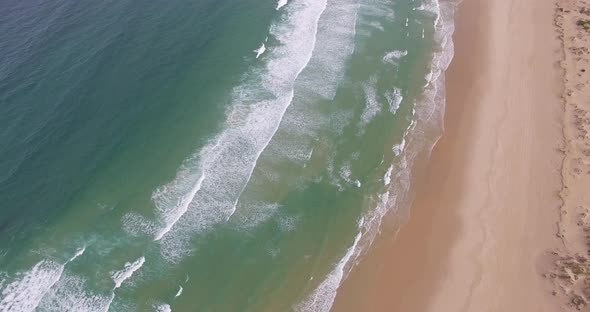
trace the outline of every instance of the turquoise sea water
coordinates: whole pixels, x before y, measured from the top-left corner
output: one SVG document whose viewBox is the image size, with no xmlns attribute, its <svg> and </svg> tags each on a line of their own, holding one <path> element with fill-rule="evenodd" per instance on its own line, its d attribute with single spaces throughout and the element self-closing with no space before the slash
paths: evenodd
<svg viewBox="0 0 590 312">
<path fill-rule="evenodd" d="M 341 281 L 360 259 L 386 220 L 400 214 L 411 198 L 410 183 L 415 159 L 426 156 L 442 129 L 444 71 L 452 54 L 452 4 L 430 0 L 173 0 L 167 1 L 9 0 L 0 3 L 0 147 L 0 311 L 329 311 Z"/>
</svg>

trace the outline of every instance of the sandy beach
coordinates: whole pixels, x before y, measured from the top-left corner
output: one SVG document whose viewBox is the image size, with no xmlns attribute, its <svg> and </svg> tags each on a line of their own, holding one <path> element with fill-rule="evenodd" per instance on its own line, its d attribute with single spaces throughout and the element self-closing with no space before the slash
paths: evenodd
<svg viewBox="0 0 590 312">
<path fill-rule="evenodd" d="M 435 148 L 426 175 L 417 179 L 417 192 L 408 222 L 402 227 L 397 236 L 383 235 L 340 288 L 333 311 L 479 311 L 555 311 L 585 307 L 571 305 L 571 292 L 565 283 L 558 284 L 560 259 L 573 256 L 562 238 L 575 224 L 558 224 L 560 219 L 563 193 L 562 167 L 564 155 L 570 153 L 563 139 L 569 124 L 566 117 L 564 130 L 563 69 L 560 65 L 564 55 L 555 21 L 556 1 L 516 0 L 464 0 L 459 6 L 455 22 L 455 57 L 447 73 L 447 98 L 445 118 L 445 133 Z M 569 169 L 566 165 L 563 169 L 566 177 Z"/>
</svg>

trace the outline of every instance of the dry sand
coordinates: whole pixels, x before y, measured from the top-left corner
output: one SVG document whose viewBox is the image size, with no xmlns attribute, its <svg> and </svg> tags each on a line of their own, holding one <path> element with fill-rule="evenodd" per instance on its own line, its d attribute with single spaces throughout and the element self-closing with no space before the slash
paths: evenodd
<svg viewBox="0 0 590 312">
<path fill-rule="evenodd" d="M 554 24 L 555 0 L 464 0 L 459 7 L 454 38 L 456 46 L 455 58 L 447 73 L 447 110 L 445 116 L 445 133 L 435 148 L 426 176 L 418 179 L 417 195 L 408 220 L 395 239 L 384 234 L 339 289 L 333 311 L 433 311 L 440 312 L 477 311 L 557 311 L 571 309 L 570 299 L 562 289 L 554 288 L 549 277 L 563 267 L 552 267 L 557 258 L 565 258 L 570 253 L 557 236 L 561 202 L 559 195 L 562 185 L 564 102 L 561 98 L 564 89 L 560 62 L 564 54 Z M 571 186 L 568 196 L 577 199 L 583 197 L 584 189 L 583 185 L 575 190 Z M 589 179 L 590 161 L 585 164 L 577 180 Z M 588 124 L 585 113 L 578 113 L 584 125 Z M 561 223 L 567 234 L 571 225 Z M 572 122 L 570 114 L 565 120 L 566 125 Z"/>
</svg>

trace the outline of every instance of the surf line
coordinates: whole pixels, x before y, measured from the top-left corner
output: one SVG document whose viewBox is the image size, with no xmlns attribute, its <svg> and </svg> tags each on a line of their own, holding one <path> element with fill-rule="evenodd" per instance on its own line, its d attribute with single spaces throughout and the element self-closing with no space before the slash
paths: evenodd
<svg viewBox="0 0 590 312">
<path fill-rule="evenodd" d="M 279 0 L 277 3 L 276 9 L 277 11 L 279 10 L 288 3 L 288 0 Z"/>
<path fill-rule="evenodd" d="M 202 184 L 206 177 L 204 171 L 199 178 L 197 182 L 193 187 L 189 193 L 183 196 L 179 206 L 178 213 L 174 214 L 171 220 L 166 220 L 166 224 L 165 227 L 159 230 L 154 239 L 154 241 L 159 241 L 165 234 L 169 232 L 172 228 L 178 221 L 187 211 L 189 206 L 193 200 L 197 193 L 201 188 Z"/>
<path fill-rule="evenodd" d="M 22 279 L 11 282 L 3 288 L 0 288 L 0 291 L 6 298 L 0 298 L 0 311 L 25 311 L 26 307 L 33 306 L 33 310 L 37 308 L 45 296 L 50 290 L 61 278 L 66 266 L 84 253 L 86 246 L 81 247 L 83 248 L 78 249 L 72 257 L 63 264 L 59 264 L 50 260 L 43 260 L 39 262 L 31 269 L 22 275 Z M 18 290 L 20 293 L 13 292 Z"/>
<path fill-rule="evenodd" d="M 113 289 L 109 300 L 108 301 L 104 310 L 105 312 L 109 311 L 110 306 L 114 300 L 115 294 L 116 289 L 120 288 L 123 282 L 128 279 L 138 270 L 142 267 L 145 262 L 145 257 L 143 256 L 132 262 L 127 262 L 121 270 L 111 273 L 111 277 L 116 286 Z"/>
<path fill-rule="evenodd" d="M 266 51 L 266 47 L 265 45 L 268 40 L 268 37 L 266 37 L 264 41 L 258 49 L 253 50 L 256 54 L 256 59 L 257 59 Z"/>
<path fill-rule="evenodd" d="M 289 32 L 272 35 L 284 44 L 277 48 L 277 58 L 262 68 L 262 85 L 245 85 L 235 88 L 234 93 L 236 98 L 232 109 L 228 114 L 226 123 L 229 127 L 203 148 L 199 156 L 200 168 L 207 178 L 202 177 L 198 187 L 194 186 L 186 195 L 181 197 L 179 201 L 181 208 L 163 209 L 178 215 L 171 218 L 164 218 L 166 225 L 156 236 L 156 240 L 165 239 L 166 234 L 173 230 L 190 206 L 206 201 L 212 205 L 207 206 L 200 205 L 193 214 L 215 213 L 219 215 L 208 219 L 197 227 L 189 225 L 180 231 L 196 231 L 211 224 L 226 221 L 234 214 L 240 197 L 250 179 L 259 158 L 275 134 L 287 109 L 293 101 L 294 93 L 294 82 L 309 62 L 316 44 L 317 30 L 319 18 L 327 5 L 326 1 L 310 1 L 309 6 L 289 16 L 287 23 L 270 29 Z M 236 164 L 245 164 L 229 179 L 225 180 L 221 183 L 229 189 L 220 194 L 215 193 L 218 189 L 222 167 Z M 285 77 L 277 77 L 273 70 L 276 64 L 296 65 Z M 249 99 L 243 95 L 254 93 L 261 87 L 273 93 L 271 97 Z M 302 31 L 306 36 L 302 39 L 292 40 L 288 33 Z M 300 51 L 301 43 L 305 43 L 306 49 L 295 59 L 291 56 L 294 51 Z M 183 182 L 184 178 L 181 173 L 169 185 L 173 186 Z M 309 18 L 314 26 L 311 30 L 306 28 Z M 246 106 L 240 103 L 253 101 L 253 104 Z M 266 123 L 252 122 L 264 118 Z M 231 195 L 234 199 L 221 195 Z M 298 20 L 304 17 L 305 23 Z M 169 186 L 163 186 L 164 192 Z M 255 132 L 258 136 L 252 136 Z M 243 152 L 245 147 L 247 152 Z"/>
</svg>

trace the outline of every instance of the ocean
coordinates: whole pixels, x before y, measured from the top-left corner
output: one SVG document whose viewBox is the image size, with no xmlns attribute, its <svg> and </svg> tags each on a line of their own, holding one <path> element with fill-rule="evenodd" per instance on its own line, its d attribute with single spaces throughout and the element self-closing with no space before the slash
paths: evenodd
<svg viewBox="0 0 590 312">
<path fill-rule="evenodd" d="M 444 71 L 452 58 L 453 3 L 434 0 L 178 0 L 165 1 L 9 0 L 0 2 L 0 152 L 0 311 L 330 311 L 339 286 L 384 227 L 391 231 L 408 213 L 415 167 L 424 162 L 443 130 L 444 96 Z"/>
</svg>

